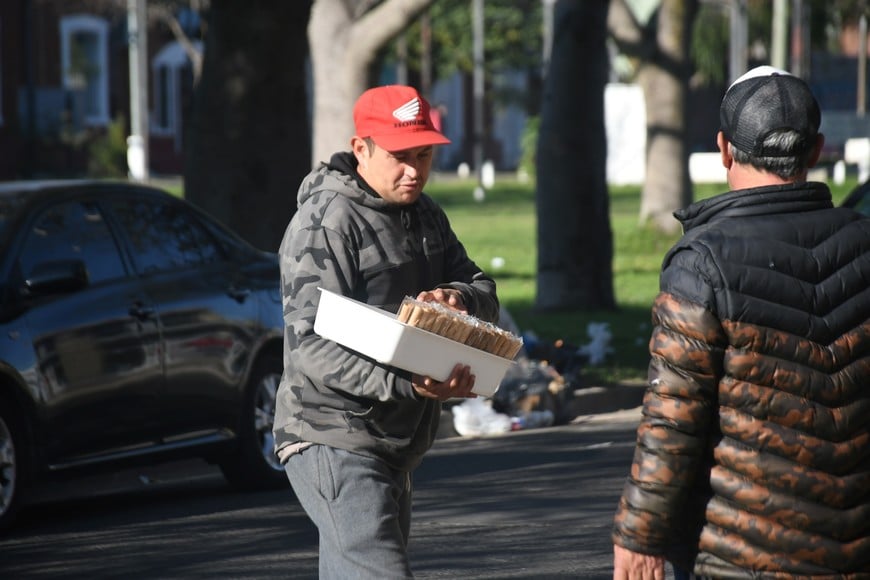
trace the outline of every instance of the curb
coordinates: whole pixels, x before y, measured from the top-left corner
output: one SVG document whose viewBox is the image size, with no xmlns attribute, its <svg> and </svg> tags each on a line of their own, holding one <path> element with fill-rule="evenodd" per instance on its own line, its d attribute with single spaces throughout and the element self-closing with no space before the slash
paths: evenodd
<svg viewBox="0 0 870 580">
<path fill-rule="evenodd" d="M 642 405 L 646 388 L 646 384 L 620 384 L 603 387 L 589 387 L 576 390 L 570 404 L 570 416 L 575 417 L 581 415 L 587 415 L 612 412 L 622 410 L 635 408 Z"/>
</svg>

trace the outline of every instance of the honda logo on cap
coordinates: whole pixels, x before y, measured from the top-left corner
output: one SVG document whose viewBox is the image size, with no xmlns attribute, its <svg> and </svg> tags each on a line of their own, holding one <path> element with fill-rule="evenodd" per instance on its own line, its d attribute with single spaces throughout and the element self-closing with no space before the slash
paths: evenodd
<svg viewBox="0 0 870 580">
<path fill-rule="evenodd" d="M 400 121 L 405 122 L 412 121 L 417 117 L 420 112 L 421 106 L 419 99 L 415 97 L 411 100 L 397 108 L 392 113 L 393 116 Z"/>
</svg>

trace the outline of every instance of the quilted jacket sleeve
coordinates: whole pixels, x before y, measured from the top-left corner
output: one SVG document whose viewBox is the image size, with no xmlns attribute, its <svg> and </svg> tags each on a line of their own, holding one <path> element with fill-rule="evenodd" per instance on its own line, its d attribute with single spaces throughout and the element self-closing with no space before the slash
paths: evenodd
<svg viewBox="0 0 870 580">
<path fill-rule="evenodd" d="M 715 417 L 717 384 L 720 377 L 725 337 L 713 310 L 715 286 L 705 269 L 703 255 L 689 249 L 670 255 L 661 275 L 661 290 L 655 301 L 652 314 L 653 330 L 650 345 L 649 385 L 645 396 L 633 462 L 617 511 L 613 532 L 614 543 L 636 552 L 663 556 L 674 535 L 684 523 L 681 517 L 688 509 L 684 502 L 697 475 L 707 468 L 704 457 L 716 428 Z"/>
</svg>

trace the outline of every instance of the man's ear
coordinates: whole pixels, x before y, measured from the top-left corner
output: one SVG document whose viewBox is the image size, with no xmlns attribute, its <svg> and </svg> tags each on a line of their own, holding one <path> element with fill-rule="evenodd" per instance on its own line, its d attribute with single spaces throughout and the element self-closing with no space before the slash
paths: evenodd
<svg viewBox="0 0 870 580">
<path fill-rule="evenodd" d="M 814 167 L 817 163 L 819 159 L 825 142 L 825 138 L 823 134 L 819 133 L 817 137 L 816 143 L 808 159 L 807 167 L 810 168 Z"/>
<path fill-rule="evenodd" d="M 351 140 L 351 149 L 357 161 L 358 165 L 364 167 L 368 154 L 368 146 L 364 139 L 354 135 Z"/>
<path fill-rule="evenodd" d="M 728 146 L 729 144 L 725 137 L 723 132 L 719 131 L 717 134 L 717 146 L 720 152 L 722 164 L 726 169 L 730 169 L 733 162 L 733 157 Z"/>
</svg>

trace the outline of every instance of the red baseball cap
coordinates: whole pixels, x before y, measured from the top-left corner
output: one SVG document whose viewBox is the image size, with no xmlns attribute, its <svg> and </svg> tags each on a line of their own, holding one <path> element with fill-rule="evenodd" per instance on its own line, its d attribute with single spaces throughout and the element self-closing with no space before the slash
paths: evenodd
<svg viewBox="0 0 870 580">
<path fill-rule="evenodd" d="M 354 107 L 353 116 L 357 136 L 364 138 L 370 137 L 380 147 L 388 151 L 398 151 L 416 147 L 451 143 L 448 139 L 435 128 L 430 113 L 430 105 L 413 87 L 401 85 L 389 85 L 369 89 L 359 97 Z"/>
</svg>

